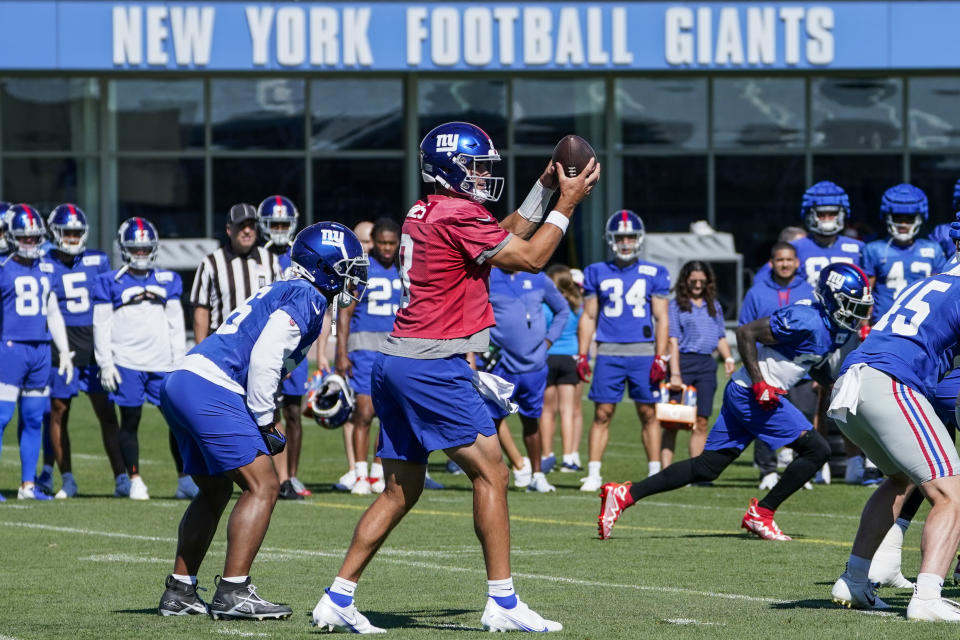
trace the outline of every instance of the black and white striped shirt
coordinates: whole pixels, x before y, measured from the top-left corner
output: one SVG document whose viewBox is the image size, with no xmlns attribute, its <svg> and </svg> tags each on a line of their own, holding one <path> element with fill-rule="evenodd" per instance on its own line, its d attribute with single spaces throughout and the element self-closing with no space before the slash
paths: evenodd
<svg viewBox="0 0 960 640">
<path fill-rule="evenodd" d="M 236 255 L 227 245 L 206 256 L 197 269 L 190 296 L 192 305 L 210 308 L 210 330 L 215 331 L 234 308 L 260 288 L 281 279 L 282 270 L 275 254 L 262 247 L 256 247 L 245 256 Z"/>
</svg>

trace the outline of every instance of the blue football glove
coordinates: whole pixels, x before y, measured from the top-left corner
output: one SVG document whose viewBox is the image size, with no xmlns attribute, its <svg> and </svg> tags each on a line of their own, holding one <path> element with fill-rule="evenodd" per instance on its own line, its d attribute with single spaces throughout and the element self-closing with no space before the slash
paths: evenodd
<svg viewBox="0 0 960 640">
<path fill-rule="evenodd" d="M 950 239 L 956 241 L 960 240 L 960 213 L 957 213 L 958 220 L 951 223 L 950 227 L 949 234 Z"/>
</svg>

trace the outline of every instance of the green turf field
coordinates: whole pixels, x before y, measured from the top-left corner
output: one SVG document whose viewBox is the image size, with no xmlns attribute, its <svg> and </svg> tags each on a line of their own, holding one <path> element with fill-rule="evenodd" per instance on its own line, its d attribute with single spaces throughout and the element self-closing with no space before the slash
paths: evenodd
<svg viewBox="0 0 960 640">
<path fill-rule="evenodd" d="M 711 487 L 686 488 L 649 499 L 625 513 L 608 542 L 596 539 L 597 497 L 578 492 L 580 474 L 549 474 L 559 490 L 555 494 L 531 495 L 511 490 L 514 573 L 519 595 L 541 613 L 564 623 L 564 638 L 764 638 L 949 637 L 957 627 L 906 622 L 903 616 L 910 592 L 880 592 L 893 606 L 892 614 L 876 615 L 840 610 L 829 602 L 830 587 L 843 568 L 860 510 L 871 489 L 836 485 L 798 493 L 778 511 L 778 524 L 795 539 L 790 543 L 767 542 L 745 535 L 738 525 L 750 497 L 758 495 L 749 452 Z M 142 469 L 153 499 L 144 503 L 109 497 L 114 487 L 87 401 L 77 400 L 71 429 L 75 472 L 82 496 L 65 501 L 27 503 L 16 500 L 19 467 L 13 423 L 7 430 L 0 466 L 0 487 L 8 501 L 0 506 L 0 594 L 0 639 L 307 637 L 320 633 L 309 626 L 309 613 L 335 574 L 360 513 L 373 498 L 332 493 L 328 487 L 345 469 L 340 434 L 307 425 L 300 477 L 315 493 L 304 502 L 278 504 L 263 548 L 253 568 L 254 581 L 266 598 L 291 604 L 295 612 L 288 621 L 216 622 L 206 618 L 161 618 L 155 614 L 165 575 L 171 570 L 178 521 L 186 504 L 172 499 L 176 484 L 164 423 L 156 408 L 145 408 L 141 434 Z M 427 493 L 393 534 L 362 580 L 357 603 L 373 622 L 400 638 L 478 637 L 485 585 L 482 560 L 471 522 L 471 491 L 465 478 L 447 475 L 438 456 L 430 472 L 449 489 Z M 620 405 L 603 471 L 608 480 L 641 479 L 647 467 L 632 406 Z M 222 566 L 225 537 L 222 526 L 200 575 L 201 586 L 211 587 Z M 904 574 L 915 577 L 919 561 L 919 526 L 907 532 Z M 950 585 L 944 596 L 957 597 L 960 591 Z"/>
</svg>

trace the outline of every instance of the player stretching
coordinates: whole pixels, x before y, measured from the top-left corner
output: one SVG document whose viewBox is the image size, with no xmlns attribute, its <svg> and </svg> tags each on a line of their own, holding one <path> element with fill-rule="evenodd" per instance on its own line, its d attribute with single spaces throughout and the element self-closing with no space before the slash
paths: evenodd
<svg viewBox="0 0 960 640">
<path fill-rule="evenodd" d="M 638 259 L 644 238 L 644 226 L 639 216 L 629 210 L 620 210 L 607 220 L 605 238 L 614 256 L 613 260 L 589 265 L 584 271 L 584 310 L 578 328 L 579 347 L 578 372 L 585 381 L 589 374 L 588 351 L 596 330 L 597 348 L 596 369 L 588 397 L 595 403 L 594 419 L 590 430 L 588 476 L 582 479 L 581 491 L 594 492 L 603 484 L 600 470 L 603 455 L 609 440 L 609 426 L 626 385 L 643 425 L 642 438 L 648 461 L 648 474 L 660 472 L 661 430 L 653 405 L 659 398 L 658 384 L 666 377 L 668 356 L 668 301 L 670 293 L 670 279 L 666 267 Z"/>
<path fill-rule="evenodd" d="M 36 482 L 45 492 L 52 493 L 52 463 L 56 462 L 62 477 L 62 487 L 54 497 L 67 498 L 77 495 L 77 485 L 72 473 L 70 441 L 68 431 L 68 422 L 72 398 L 82 391 L 87 394 L 99 422 L 103 444 L 115 478 L 115 496 L 128 495 L 130 483 L 123 461 L 119 443 L 119 426 L 114 409 L 99 381 L 99 370 L 94 361 L 93 346 L 93 316 L 92 289 L 98 276 L 110 270 L 109 259 L 105 252 L 86 249 L 88 225 L 85 213 L 73 204 L 62 204 L 55 208 L 48 218 L 48 225 L 56 247 L 46 255 L 54 269 L 51 279 L 65 322 L 76 371 L 72 381 L 67 382 L 64 376 L 52 371 L 50 386 L 51 404 L 49 416 L 49 455 Z"/>
<path fill-rule="evenodd" d="M 713 481 L 756 438 L 767 442 L 773 450 L 788 445 L 798 454 L 785 470 L 778 482 L 760 502 L 753 497 L 740 525 L 764 539 L 789 541 L 774 520 L 774 513 L 781 503 L 803 486 L 829 457 L 830 449 L 826 441 L 788 400 L 781 397 L 814 366 L 842 346 L 870 312 L 872 298 L 866 276 L 857 266 L 834 263 L 821 271 L 814 305 L 799 303 L 780 308 L 769 316 L 738 327 L 737 341 L 744 364 L 726 385 L 720 415 L 709 434 L 703 454 L 671 465 L 661 472 L 639 483 L 605 484 L 602 490 L 598 528 L 601 539 L 609 538 L 613 526 L 623 511 L 645 497 L 698 482 Z"/>
<path fill-rule="evenodd" d="M 21 482 L 17 499 L 50 500 L 50 496 L 35 486 L 34 478 L 41 446 L 43 414 L 48 404 L 51 357 L 50 340 L 56 345 L 59 353 L 59 371 L 68 385 L 73 377 L 72 354 L 69 350 L 66 329 L 52 284 L 54 268 L 52 264 L 41 258 L 40 247 L 45 234 L 44 224 L 36 210 L 27 204 L 16 204 L 6 214 L 13 253 L 3 261 L 0 271 L 0 308 L 2 312 L 2 331 L 0 341 L 0 436 L 13 415 L 19 398 L 22 425 L 19 440 L 21 467 Z"/>
<path fill-rule="evenodd" d="M 511 576 L 507 491 L 508 471 L 503 461 L 495 426 L 473 382 L 474 376 L 464 354 L 487 351 L 493 314 L 488 298 L 490 264 L 509 270 L 537 271 L 545 265 L 561 240 L 577 204 L 585 198 L 599 179 L 599 167 L 593 158 L 575 179 L 548 167 L 519 209 L 499 224 L 481 203 L 498 200 L 505 179 L 491 175 L 492 163 L 501 160 L 488 135 L 472 124 L 457 122 L 436 126 L 420 143 L 422 179 L 435 185 L 436 193 L 411 208 L 403 224 L 400 247 L 400 270 L 404 297 L 392 332 L 374 362 L 371 393 L 381 424 L 378 452 L 384 463 L 386 487 L 361 518 L 340 571 L 313 611 L 313 624 L 361 633 L 383 632 L 358 612 L 352 596 L 362 573 L 393 528 L 416 503 L 423 489 L 429 452 L 441 449 L 462 468 L 473 483 L 475 528 L 484 553 L 488 583 L 488 598 L 480 623 L 489 630 L 556 631 L 563 625 L 545 620 L 516 597 Z M 537 229 L 553 193 L 545 183 L 559 180 L 560 197 L 545 223 Z"/>
<path fill-rule="evenodd" d="M 274 423 L 275 405 L 274 396 L 282 378 L 302 361 L 321 332 L 325 310 L 335 297 L 364 282 L 368 262 L 355 235 L 340 223 L 322 222 L 307 227 L 296 236 L 291 252 L 290 278 L 263 287 L 234 310 L 216 332 L 191 350 L 180 366 L 168 376 L 161 393 L 161 409 L 175 435 L 183 455 L 185 471 L 193 476 L 200 490 L 182 517 L 173 574 L 168 576 L 158 612 L 163 616 L 207 613 L 208 607 L 197 595 L 197 574 L 236 483 L 242 491 L 228 521 L 226 558 L 223 573 L 208 610 L 214 619 L 281 619 L 292 614 L 290 607 L 266 601 L 256 593 L 248 572 L 265 535 L 279 492 L 279 480 L 270 457 L 283 450 L 286 441 Z"/>
<path fill-rule="evenodd" d="M 845 571 L 832 588 L 833 601 L 851 608 L 886 608 L 868 575 L 872 557 L 898 516 L 911 481 L 932 504 L 922 532 L 920 571 L 906 613 L 907 619 L 960 622 L 960 605 L 940 597 L 943 581 L 960 539 L 960 460 L 945 427 L 931 405 L 945 353 L 956 353 L 960 339 L 960 266 L 943 273 L 924 279 L 907 288 L 875 326 L 863 344 L 846 358 L 831 399 L 829 415 L 839 422 L 842 431 L 868 455 L 888 477 L 867 500 Z"/>
</svg>

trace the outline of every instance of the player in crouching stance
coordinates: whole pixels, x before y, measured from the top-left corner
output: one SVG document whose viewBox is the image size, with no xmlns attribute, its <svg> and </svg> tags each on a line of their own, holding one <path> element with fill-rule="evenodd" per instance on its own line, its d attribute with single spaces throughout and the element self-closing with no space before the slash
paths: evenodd
<svg viewBox="0 0 960 640">
<path fill-rule="evenodd" d="M 941 597 L 942 583 L 960 541 L 960 461 L 949 434 L 931 405 L 945 358 L 956 353 L 960 339 L 960 267 L 955 266 L 948 271 L 916 282 L 897 297 L 889 311 L 880 318 L 863 344 L 846 358 L 833 392 L 828 414 L 838 422 L 842 431 L 868 455 L 887 476 L 866 503 L 845 571 L 832 587 L 833 601 L 848 607 L 868 609 L 886 608 L 868 575 L 872 558 L 897 518 L 911 483 L 915 484 L 932 505 L 922 532 L 920 571 L 906 613 L 907 619 L 960 622 L 960 606 Z"/>
<path fill-rule="evenodd" d="M 365 282 L 368 261 L 355 235 L 340 223 L 322 222 L 306 227 L 295 239 L 291 253 L 291 278 L 265 286 L 234 310 L 216 332 L 190 351 L 179 368 L 169 375 L 161 392 L 161 409 L 171 427 L 183 456 L 185 471 L 192 475 L 200 490 L 187 509 L 181 521 L 173 574 L 168 576 L 158 612 L 163 615 L 205 614 L 209 608 L 196 594 L 196 576 L 236 482 L 242 492 L 229 518 L 224 571 L 208 611 L 214 619 L 253 618 L 285 619 L 293 612 L 289 607 L 264 600 L 256 592 L 248 573 L 266 532 L 279 491 L 279 480 L 270 457 L 284 449 L 285 440 L 274 424 L 274 395 L 282 378 L 302 361 L 321 332 L 325 310 L 334 298 Z"/>
<path fill-rule="evenodd" d="M 504 180 L 491 174 L 492 163 L 501 159 L 488 135 L 472 124 L 457 122 L 437 126 L 420 142 L 421 168 L 424 181 L 435 184 L 436 192 L 410 209 L 403 224 L 400 245 L 400 273 L 404 296 L 391 334 L 382 345 L 373 366 L 371 394 L 381 425 L 378 453 L 383 459 L 386 487 L 358 522 L 350 548 L 336 578 L 313 610 L 313 624 L 360 633 L 381 633 L 357 609 L 352 598 L 361 574 L 394 527 L 416 503 L 424 487 L 426 464 L 430 451 L 441 450 L 462 468 L 473 484 L 475 529 L 483 549 L 488 581 L 488 599 L 480 622 L 489 630 L 557 631 L 563 625 L 543 619 L 515 596 L 511 574 L 507 489 L 508 471 L 503 461 L 495 426 L 473 381 L 475 376 L 464 354 L 487 351 L 494 316 L 488 297 L 490 265 L 510 270 L 539 271 L 547 262 L 563 236 L 575 206 L 586 197 L 600 176 L 593 158 L 576 178 L 568 178 L 559 171 L 546 169 L 521 207 L 498 224 L 481 203 L 498 199 Z M 537 230 L 552 195 L 549 183 L 559 180 L 558 204 Z"/>
<path fill-rule="evenodd" d="M 623 510 L 647 496 L 685 486 L 690 483 L 714 480 L 755 438 L 765 441 L 773 450 L 789 444 L 797 454 L 777 483 L 760 502 L 753 498 L 740 526 L 765 539 L 789 541 L 773 519 L 774 512 L 783 501 L 802 487 L 829 458 L 830 448 L 825 440 L 787 399 L 781 397 L 811 369 L 843 345 L 871 311 L 872 297 L 866 275 L 857 266 L 841 263 L 827 266 L 821 272 L 814 304 L 794 304 L 778 309 L 768 318 L 762 318 L 737 328 L 737 341 L 744 364 L 726 386 L 720 415 L 709 434 L 704 451 L 700 456 L 679 462 L 637 484 L 605 484 L 601 492 L 601 507 L 598 526 L 601 539 L 606 539 Z"/>
</svg>

